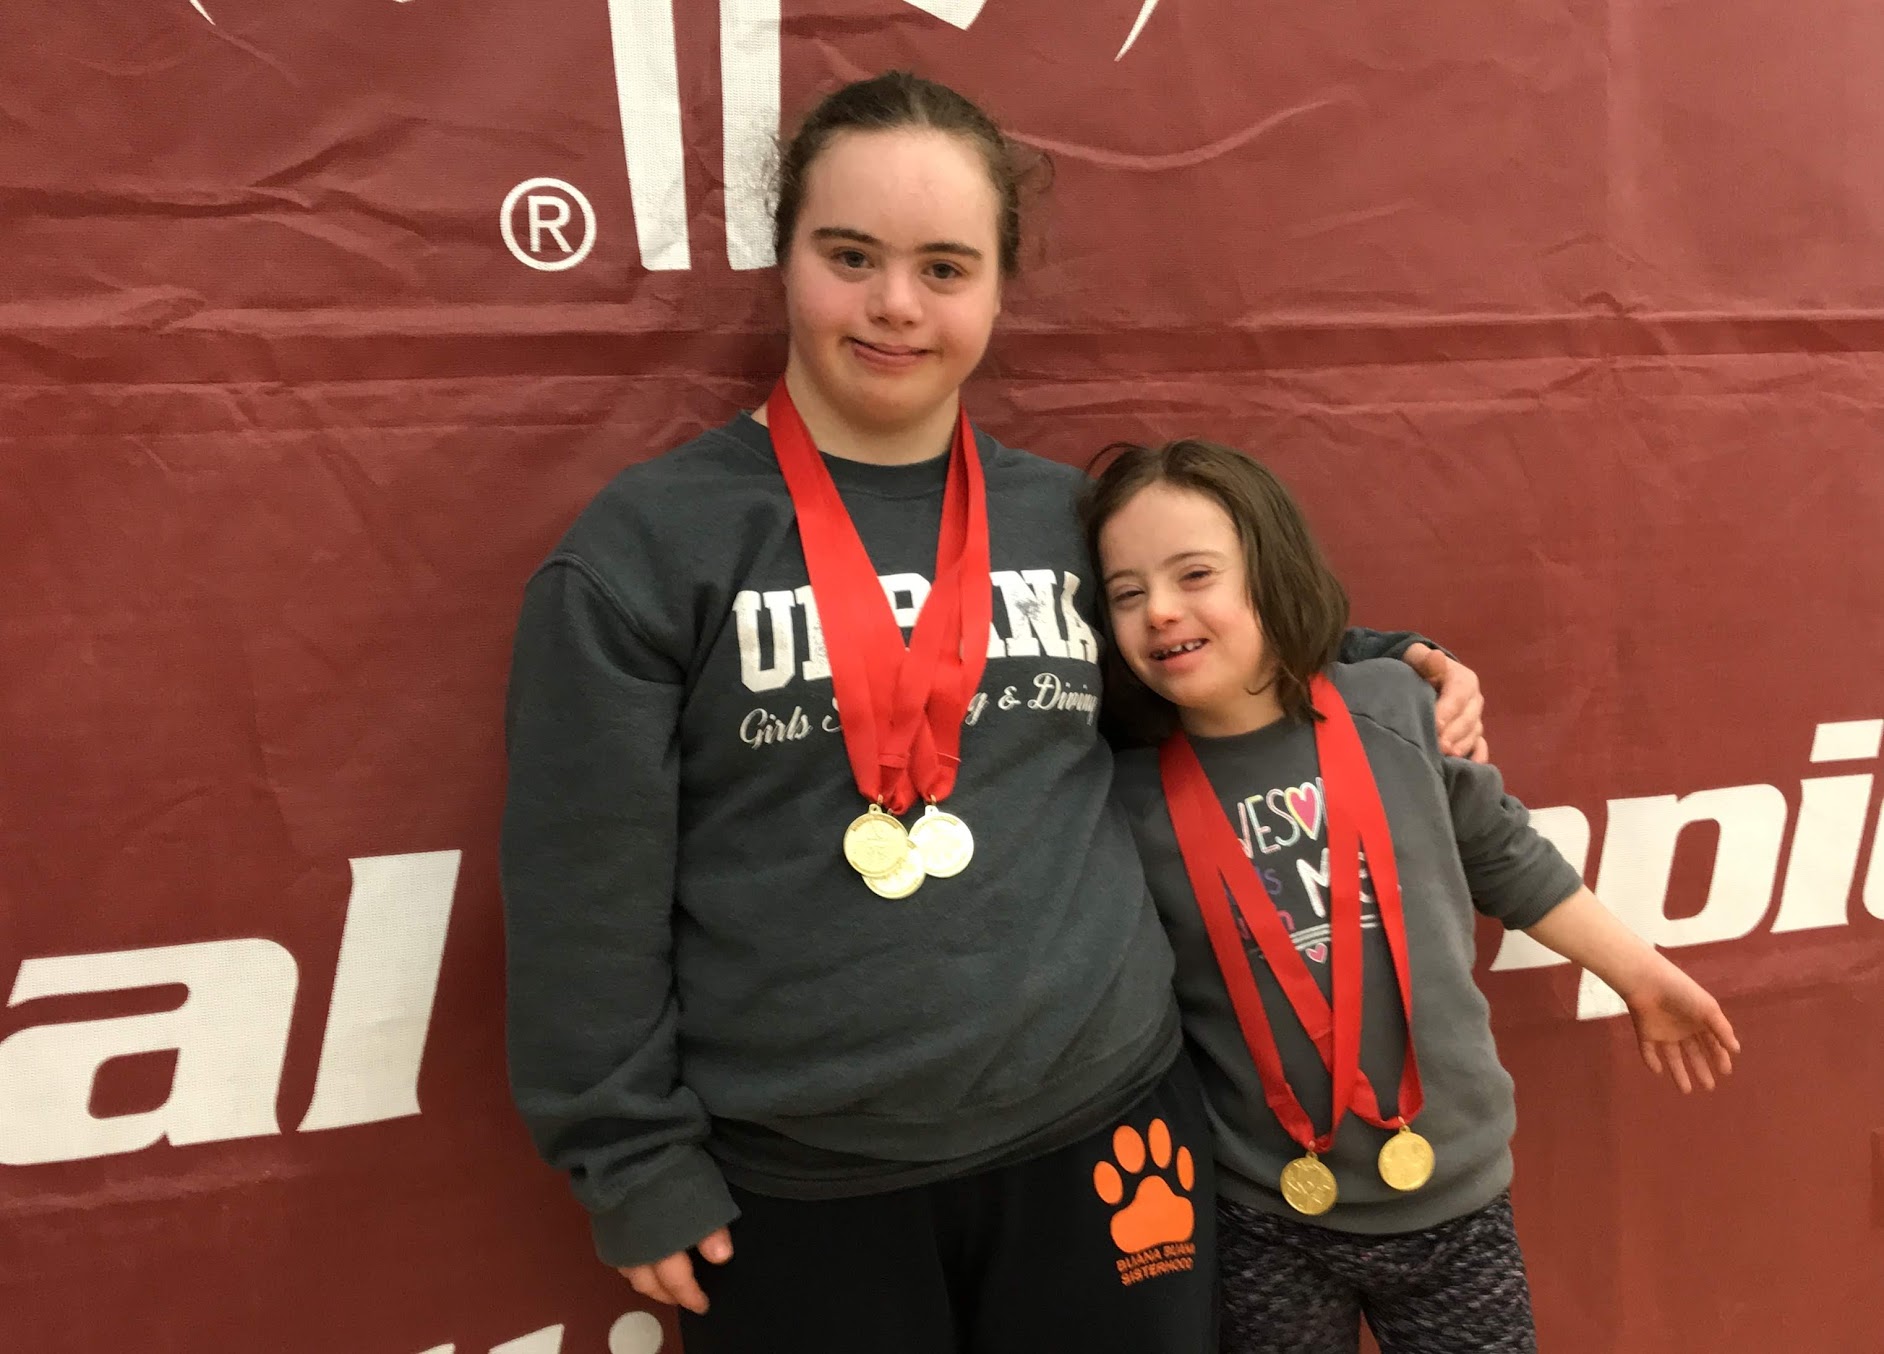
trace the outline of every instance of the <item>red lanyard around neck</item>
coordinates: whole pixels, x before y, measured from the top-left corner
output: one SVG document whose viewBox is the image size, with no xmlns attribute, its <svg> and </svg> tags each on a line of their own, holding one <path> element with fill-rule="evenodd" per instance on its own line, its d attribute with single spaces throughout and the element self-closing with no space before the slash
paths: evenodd
<svg viewBox="0 0 1884 1354">
<path fill-rule="evenodd" d="M 866 798 L 899 815 L 919 798 L 939 803 L 953 790 L 959 763 L 962 722 L 985 669 L 992 612 L 991 569 L 985 487 L 975 441 L 964 409 L 953 433 L 934 579 L 907 647 L 883 588 L 833 481 L 781 379 L 766 404 L 772 446 L 795 509 L 810 582 L 823 628 L 844 740 L 858 789 Z"/>
<path fill-rule="evenodd" d="M 1316 710 L 1315 743 L 1321 769 L 1330 861 L 1330 940 L 1333 967 L 1333 1003 L 1324 997 L 1238 840 L 1187 736 L 1176 732 L 1160 749 L 1160 770 L 1170 816 L 1210 941 L 1270 1107 L 1291 1137 L 1306 1150 L 1326 1153 L 1347 1110 L 1380 1127 L 1399 1127 L 1417 1116 L 1424 1101 L 1413 1041 L 1411 989 L 1404 911 L 1387 816 L 1351 714 L 1331 681 L 1318 674 L 1309 690 Z M 1375 888 L 1381 924 L 1392 960 L 1408 1032 L 1396 1117 L 1381 1115 L 1376 1094 L 1359 1067 L 1363 1000 L 1360 868 L 1363 850 Z M 1231 897 L 1301 1025 L 1310 1036 L 1333 1081 L 1332 1115 L 1326 1132 L 1318 1135 L 1286 1077 L 1278 1048 L 1232 914 Z"/>
</svg>

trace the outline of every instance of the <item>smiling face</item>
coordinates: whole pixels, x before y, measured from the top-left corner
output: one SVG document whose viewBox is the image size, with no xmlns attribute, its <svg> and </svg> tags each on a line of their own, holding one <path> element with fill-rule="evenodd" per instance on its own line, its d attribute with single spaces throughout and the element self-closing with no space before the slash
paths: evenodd
<svg viewBox="0 0 1884 1354">
<path fill-rule="evenodd" d="M 961 138 L 933 130 L 907 129 L 883 132 L 846 132 L 835 137 L 811 166 L 784 272 L 791 350 L 786 379 L 808 421 L 878 438 L 939 424 L 947 434 L 960 386 L 985 353 L 1001 297 L 996 189 L 976 148 Z"/>
<path fill-rule="evenodd" d="M 1276 697 L 1262 626 L 1252 601 L 1244 544 L 1227 510 L 1207 495 L 1160 480 L 1139 491 L 1106 521 L 1099 535 L 1099 551 L 1110 623 L 1120 655 L 1144 685 L 1176 706 L 1184 729 L 1210 737 L 1245 732 L 1279 719 L 1283 711 Z"/>
</svg>

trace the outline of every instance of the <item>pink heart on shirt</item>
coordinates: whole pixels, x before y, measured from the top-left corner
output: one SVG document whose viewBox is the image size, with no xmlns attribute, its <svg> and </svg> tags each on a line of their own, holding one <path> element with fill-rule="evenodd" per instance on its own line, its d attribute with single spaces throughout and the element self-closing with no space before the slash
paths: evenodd
<svg viewBox="0 0 1884 1354">
<path fill-rule="evenodd" d="M 1288 809 L 1309 839 L 1315 839 L 1319 834 L 1322 820 L 1323 802 L 1319 787 L 1312 781 L 1299 786 L 1286 789 L 1285 796 Z"/>
<path fill-rule="evenodd" d="M 1318 963 L 1326 962 L 1328 954 L 1328 947 L 1326 943 L 1318 943 L 1304 950 L 1308 957 Z"/>
</svg>

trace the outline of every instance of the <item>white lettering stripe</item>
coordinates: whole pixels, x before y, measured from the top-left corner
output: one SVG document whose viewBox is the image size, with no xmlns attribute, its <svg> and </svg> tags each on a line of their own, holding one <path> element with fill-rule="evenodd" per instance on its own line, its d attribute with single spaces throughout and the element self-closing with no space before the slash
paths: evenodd
<svg viewBox="0 0 1884 1354">
<path fill-rule="evenodd" d="M 1810 758 L 1811 762 L 1818 763 L 1876 759 L 1884 742 L 1884 719 L 1821 723 L 1817 726 Z"/>
<path fill-rule="evenodd" d="M 973 24 L 985 4 L 985 0 L 904 0 L 910 6 L 950 24 L 965 31 Z"/>
<path fill-rule="evenodd" d="M 734 270 L 762 269 L 775 263 L 766 178 L 780 122 L 781 85 L 780 0 L 721 0 L 721 65 L 727 259 Z"/>
<path fill-rule="evenodd" d="M 608 5 L 618 102 L 636 231 L 643 266 L 651 271 L 686 270 L 690 265 L 678 66 L 671 0 L 610 0 Z"/>
</svg>

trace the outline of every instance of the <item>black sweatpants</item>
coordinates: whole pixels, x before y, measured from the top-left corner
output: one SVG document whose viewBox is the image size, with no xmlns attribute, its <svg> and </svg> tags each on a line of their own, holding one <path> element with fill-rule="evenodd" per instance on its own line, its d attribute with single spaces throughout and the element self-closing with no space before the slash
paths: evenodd
<svg viewBox="0 0 1884 1354">
<path fill-rule="evenodd" d="M 687 1354 L 1216 1354 L 1214 1166 L 1201 1092 L 1194 1070 L 1182 1057 L 1152 1092 L 1117 1124 L 1042 1157 L 953 1180 L 865 1197 L 811 1201 L 786 1200 L 733 1190 L 743 1215 L 730 1228 L 736 1254 L 724 1267 L 696 1260 L 696 1272 L 711 1307 L 706 1315 L 679 1314 Z"/>
</svg>

